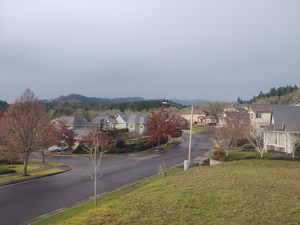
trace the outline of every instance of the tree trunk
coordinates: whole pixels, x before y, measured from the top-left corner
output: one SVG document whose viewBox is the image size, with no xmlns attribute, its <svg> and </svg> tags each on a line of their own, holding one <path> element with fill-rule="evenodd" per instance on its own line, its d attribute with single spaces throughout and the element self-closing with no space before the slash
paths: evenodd
<svg viewBox="0 0 300 225">
<path fill-rule="evenodd" d="M 95 172 L 94 177 L 94 193 L 95 203 L 95 207 L 97 207 L 97 193 L 96 189 L 97 183 L 97 172 Z"/>
<path fill-rule="evenodd" d="M 24 167 L 23 176 L 28 176 L 27 171 L 28 159 L 28 155 L 29 154 L 25 153 L 24 158 Z"/>
<path fill-rule="evenodd" d="M 45 163 L 45 157 L 44 150 L 42 150 L 43 163 L 44 161 Z"/>
<path fill-rule="evenodd" d="M 264 151 L 260 152 L 261 156 L 261 160 L 263 157 L 263 152 Z"/>
</svg>

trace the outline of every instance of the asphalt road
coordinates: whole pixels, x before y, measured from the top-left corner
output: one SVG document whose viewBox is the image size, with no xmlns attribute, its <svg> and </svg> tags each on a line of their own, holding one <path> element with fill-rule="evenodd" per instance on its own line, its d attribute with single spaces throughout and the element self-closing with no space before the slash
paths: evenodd
<svg viewBox="0 0 300 225">
<path fill-rule="evenodd" d="M 5 225 L 10 225 L 23 223 L 37 217 L 55 210 L 83 200 L 93 196 L 93 181 L 89 179 L 86 174 L 88 170 L 87 161 L 82 157 L 64 156 L 64 163 L 70 164 L 74 170 L 61 174 L 7 186 L 0 187 L 0 224 Z M 179 145 L 173 148 L 157 153 L 141 155 L 132 155 L 112 157 L 104 157 L 102 161 L 102 170 L 103 174 L 97 184 L 97 193 L 106 192 L 117 188 L 143 179 L 157 173 L 159 164 L 164 162 L 168 168 L 183 162 L 188 156 L 188 134 L 183 134 L 184 141 Z M 194 158 L 212 149 L 213 145 L 202 136 L 194 134 L 192 140 L 192 149 L 191 158 Z M 61 157 L 52 157 L 47 161 L 61 162 Z"/>
</svg>

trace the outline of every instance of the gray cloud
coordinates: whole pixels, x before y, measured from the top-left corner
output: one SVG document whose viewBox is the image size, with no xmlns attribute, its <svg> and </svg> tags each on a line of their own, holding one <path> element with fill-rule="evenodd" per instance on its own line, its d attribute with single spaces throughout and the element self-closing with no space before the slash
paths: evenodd
<svg viewBox="0 0 300 225">
<path fill-rule="evenodd" d="M 161 1 L 98 1 L 94 0 L 80 1 L 65 0 L 61 1 L 42 1 L 32 0 L 24 1 L 2 0 L 0 4 L 0 99 L 12 102 L 29 86 L 39 98 L 51 99 L 63 94 L 77 93 L 89 96 L 107 98 L 137 96 L 148 98 L 206 99 L 213 101 L 233 101 L 240 97 L 247 100 L 262 91 L 267 92 L 272 87 L 298 84 L 300 69 L 300 26 L 299 1 L 276 1 L 272 0 L 254 1 L 221 0 L 203 1 L 196 0 L 184 1 L 175 0 Z"/>
</svg>

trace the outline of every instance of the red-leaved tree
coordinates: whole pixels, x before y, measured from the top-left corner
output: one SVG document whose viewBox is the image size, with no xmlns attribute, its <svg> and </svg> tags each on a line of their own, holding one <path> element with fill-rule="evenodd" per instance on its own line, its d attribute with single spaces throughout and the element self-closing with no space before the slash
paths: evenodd
<svg viewBox="0 0 300 225">
<path fill-rule="evenodd" d="M 75 141 L 75 137 L 78 135 L 74 133 L 74 128 L 73 124 L 70 124 L 67 119 L 66 117 L 63 117 L 58 120 L 56 125 L 58 133 L 58 141 L 61 140 L 65 140 L 65 142 L 69 149 L 72 149 L 76 140 Z"/>
<path fill-rule="evenodd" d="M 146 129 L 144 133 L 148 136 L 149 136 L 150 141 L 158 141 L 158 146 L 160 143 L 160 141 L 167 141 L 169 137 L 174 138 L 179 137 L 183 134 L 182 133 L 180 125 L 180 117 L 174 115 L 170 118 L 168 113 L 164 108 L 164 106 L 158 108 L 157 107 L 155 111 L 150 111 L 152 117 L 148 117 L 148 121 L 144 125 Z"/>
</svg>

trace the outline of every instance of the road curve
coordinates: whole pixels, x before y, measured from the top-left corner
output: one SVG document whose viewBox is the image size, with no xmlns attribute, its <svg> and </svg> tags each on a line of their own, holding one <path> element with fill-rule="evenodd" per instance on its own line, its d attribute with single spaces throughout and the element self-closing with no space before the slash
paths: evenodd
<svg viewBox="0 0 300 225">
<path fill-rule="evenodd" d="M 23 223 L 32 219 L 60 208 L 65 207 L 93 196 L 93 181 L 87 178 L 86 174 L 88 170 L 87 161 L 82 157 L 64 156 L 64 162 L 69 164 L 73 167 L 72 171 L 61 174 L 30 181 L 2 187 L 0 187 L 0 223 L 3 225 L 10 225 Z M 143 179 L 156 174 L 160 163 L 164 162 L 168 168 L 172 167 L 186 160 L 188 156 L 188 134 L 183 133 L 183 142 L 177 146 L 161 152 L 144 155 L 132 155 L 112 157 L 104 157 L 102 161 L 102 170 L 103 174 L 97 184 L 97 193 L 106 192 L 117 188 Z M 193 134 L 192 139 L 192 149 L 191 158 L 194 158 L 205 153 L 213 148 L 213 144 L 208 141 L 204 136 Z M 52 157 L 47 161 L 61 162 L 61 157 Z"/>
</svg>

